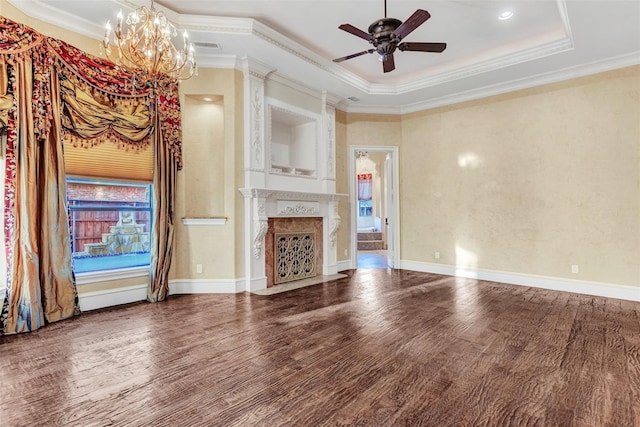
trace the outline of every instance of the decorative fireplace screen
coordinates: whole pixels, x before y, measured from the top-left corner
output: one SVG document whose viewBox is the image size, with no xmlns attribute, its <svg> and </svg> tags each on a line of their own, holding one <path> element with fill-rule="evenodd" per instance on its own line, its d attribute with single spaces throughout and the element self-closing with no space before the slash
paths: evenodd
<svg viewBox="0 0 640 427">
<path fill-rule="evenodd" d="M 305 278 L 314 277 L 316 274 L 316 256 L 315 252 L 316 242 L 315 232 L 310 232 L 276 233 L 274 237 L 275 254 L 274 259 L 275 266 L 274 271 L 274 284 L 282 283 Z"/>
</svg>

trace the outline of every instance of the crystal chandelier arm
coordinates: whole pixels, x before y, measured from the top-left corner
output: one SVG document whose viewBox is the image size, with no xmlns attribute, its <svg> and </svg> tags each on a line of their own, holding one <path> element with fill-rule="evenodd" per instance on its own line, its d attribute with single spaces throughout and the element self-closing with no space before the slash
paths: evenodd
<svg viewBox="0 0 640 427">
<path fill-rule="evenodd" d="M 126 21 L 128 28 L 123 32 L 123 17 L 121 11 L 117 17 L 117 24 L 112 38 L 110 22 L 106 26 L 104 39 L 102 43 L 108 58 L 129 71 L 139 83 L 156 85 L 158 81 L 166 75 L 172 78 L 183 80 L 197 73 L 197 67 L 194 55 L 193 45 L 189 43 L 187 31 L 183 32 L 183 48 L 178 50 L 171 39 L 177 35 L 176 27 L 166 18 L 163 12 L 156 11 L 152 0 L 150 9 L 143 6 L 128 14 Z M 111 38 L 117 54 L 111 50 Z"/>
</svg>

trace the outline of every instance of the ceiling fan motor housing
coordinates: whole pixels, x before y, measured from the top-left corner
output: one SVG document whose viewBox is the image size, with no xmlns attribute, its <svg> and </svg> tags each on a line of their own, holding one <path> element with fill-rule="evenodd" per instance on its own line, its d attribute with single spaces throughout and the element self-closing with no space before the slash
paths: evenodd
<svg viewBox="0 0 640 427">
<path fill-rule="evenodd" d="M 376 47 L 376 52 L 383 57 L 391 54 L 397 49 L 397 43 L 401 40 L 396 36 L 393 33 L 403 22 L 394 18 L 383 18 L 376 21 L 370 25 L 368 31 L 376 39 L 370 42 Z"/>
<path fill-rule="evenodd" d="M 394 18 L 383 18 L 376 21 L 369 26 L 368 31 L 376 40 L 374 43 L 375 46 L 378 43 L 391 41 L 394 32 L 403 22 Z M 394 40 L 395 42 L 399 42 L 401 40 Z"/>
</svg>

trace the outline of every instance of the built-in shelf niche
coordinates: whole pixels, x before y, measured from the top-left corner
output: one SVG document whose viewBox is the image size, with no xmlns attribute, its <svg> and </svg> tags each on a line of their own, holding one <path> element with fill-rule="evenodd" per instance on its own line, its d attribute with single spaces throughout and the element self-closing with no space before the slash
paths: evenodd
<svg viewBox="0 0 640 427">
<path fill-rule="evenodd" d="M 268 137 L 270 148 L 270 173 L 305 177 L 316 177 L 318 126 L 318 119 L 301 113 L 292 111 L 285 108 L 269 104 L 268 111 Z"/>
</svg>

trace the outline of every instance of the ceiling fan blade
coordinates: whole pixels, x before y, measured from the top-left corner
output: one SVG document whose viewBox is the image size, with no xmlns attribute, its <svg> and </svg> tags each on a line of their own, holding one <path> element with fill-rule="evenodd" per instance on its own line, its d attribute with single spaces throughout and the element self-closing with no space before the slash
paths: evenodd
<svg viewBox="0 0 640 427">
<path fill-rule="evenodd" d="M 333 59 L 333 62 L 340 62 L 354 58 L 365 54 L 372 53 L 376 50 L 374 49 L 370 49 L 364 51 L 345 56 L 340 58 Z"/>
<path fill-rule="evenodd" d="M 371 35 L 357 28 L 350 24 L 343 24 L 338 27 L 338 28 L 342 30 L 364 39 L 371 42 L 375 40 L 375 38 Z"/>
<path fill-rule="evenodd" d="M 386 73 L 394 70 L 395 69 L 395 65 L 393 53 L 384 56 L 383 63 L 383 67 L 384 73 Z"/>
<path fill-rule="evenodd" d="M 400 40 L 404 38 L 413 31 L 424 22 L 429 19 L 431 15 L 426 10 L 418 9 L 392 33 L 400 39 Z"/>
<path fill-rule="evenodd" d="M 446 43 L 439 43 L 425 42 L 427 43 L 419 42 L 403 42 L 398 45 L 398 49 L 402 51 L 411 51 L 432 52 L 439 53 L 445 50 L 447 45 Z"/>
</svg>

